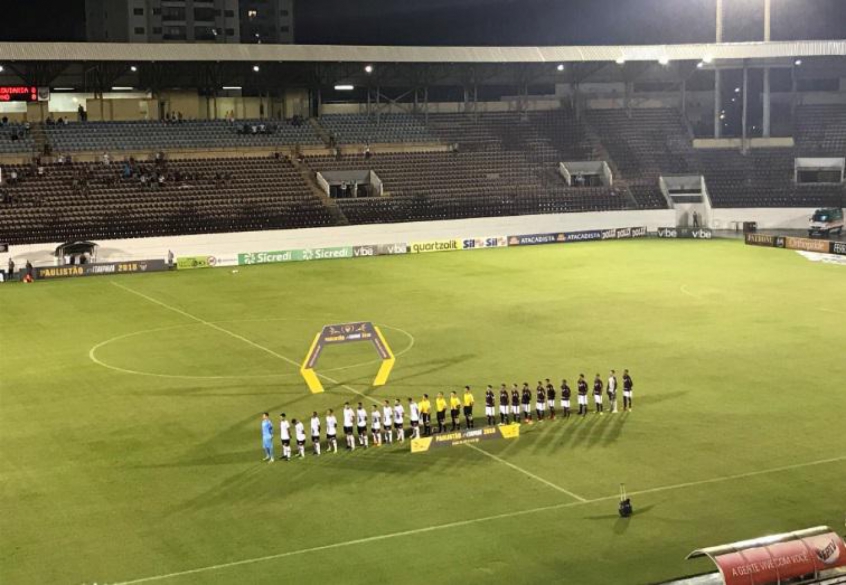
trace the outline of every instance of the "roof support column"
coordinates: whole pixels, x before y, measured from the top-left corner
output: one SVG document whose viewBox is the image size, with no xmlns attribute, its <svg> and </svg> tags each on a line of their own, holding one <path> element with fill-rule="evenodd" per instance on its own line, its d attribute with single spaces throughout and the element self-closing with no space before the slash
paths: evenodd
<svg viewBox="0 0 846 585">
<path fill-rule="evenodd" d="M 722 134 L 721 105 L 721 72 L 719 68 L 715 68 L 714 73 L 715 77 L 714 88 L 714 138 L 717 139 L 721 138 Z"/>
<path fill-rule="evenodd" d="M 763 119 L 762 123 L 763 127 L 763 137 L 769 138 L 771 134 L 771 100 L 770 77 L 770 68 L 765 66 L 763 70 Z"/>
<path fill-rule="evenodd" d="M 742 147 L 745 153 L 748 149 L 748 134 L 747 130 L 748 118 L 748 67 L 746 62 L 744 61 L 743 67 L 742 104 Z"/>
</svg>

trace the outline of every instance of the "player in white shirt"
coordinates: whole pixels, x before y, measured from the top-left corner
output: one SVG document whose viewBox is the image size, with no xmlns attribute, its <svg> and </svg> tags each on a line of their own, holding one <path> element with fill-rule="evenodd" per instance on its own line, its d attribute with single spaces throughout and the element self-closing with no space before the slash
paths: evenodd
<svg viewBox="0 0 846 585">
<path fill-rule="evenodd" d="M 371 427 L 374 443 L 376 445 L 382 445 L 381 426 L 381 414 L 378 406 L 374 404 L 372 408 L 371 419 Z"/>
<path fill-rule="evenodd" d="M 618 413 L 617 402 L 617 379 L 615 374 L 615 370 L 611 370 L 608 380 L 607 387 L 607 392 L 610 404 L 611 413 Z"/>
<path fill-rule="evenodd" d="M 356 412 L 356 416 L 357 430 L 360 444 L 366 449 L 369 445 L 369 440 L 367 428 L 368 415 L 361 402 L 359 402 Z"/>
<path fill-rule="evenodd" d="M 385 400 L 383 410 L 382 408 L 384 427 L 384 435 L 387 444 L 392 444 L 393 440 L 393 410 L 390 405 L 389 400 Z"/>
<path fill-rule="evenodd" d="M 355 415 L 355 411 L 350 406 L 348 402 L 344 404 L 343 415 L 343 426 L 347 448 L 347 449 L 354 452 L 355 446 L 355 438 L 353 434 L 353 430 Z"/>
<path fill-rule="evenodd" d="M 289 421 L 287 421 L 285 413 L 280 413 L 280 438 L 282 446 L 282 459 L 289 461 L 291 456 L 290 440 L 291 438 L 290 434 L 291 428 Z"/>
<path fill-rule="evenodd" d="M 328 409 L 326 416 L 326 429 L 328 449 L 330 449 L 332 453 L 337 453 L 337 420 L 332 409 Z"/>
<path fill-rule="evenodd" d="M 306 438 L 304 426 L 302 422 L 296 419 L 292 419 L 295 431 L 295 436 L 297 444 L 299 458 L 303 458 L 304 456 L 305 449 L 304 449 Z"/>
<path fill-rule="evenodd" d="M 409 415 L 412 432 L 412 438 L 420 438 L 420 431 L 419 427 L 420 419 L 420 414 L 418 404 L 412 399 L 414 398 L 408 397 L 409 411 Z"/>
<path fill-rule="evenodd" d="M 397 433 L 397 440 L 402 443 L 405 439 L 404 424 L 404 408 L 397 397 L 393 408 L 394 412 L 394 427 Z"/>
<path fill-rule="evenodd" d="M 320 419 L 316 411 L 314 411 L 312 416 L 310 425 L 311 429 L 311 434 L 313 445 L 314 454 L 318 457 L 321 453 L 320 437 L 321 427 Z"/>
</svg>

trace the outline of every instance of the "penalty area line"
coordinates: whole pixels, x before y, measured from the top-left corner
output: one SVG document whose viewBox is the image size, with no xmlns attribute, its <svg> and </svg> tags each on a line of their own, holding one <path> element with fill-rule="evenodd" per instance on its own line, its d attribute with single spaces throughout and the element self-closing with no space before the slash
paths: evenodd
<svg viewBox="0 0 846 585">
<path fill-rule="evenodd" d="M 618 499 L 619 494 L 588 500 L 565 503 L 482 517 L 373 536 L 257 557 L 158 575 L 117 582 L 114 585 L 135 585 L 160 581 L 191 575 L 281 559 L 316 552 L 331 550 L 390 539 L 423 534 L 444 530 L 545 512 L 577 507 L 589 504 Z M 640 495 L 734 480 L 837 462 L 846 461 L 846 455 L 843 456 L 740 474 L 665 486 L 632 492 L 628 495 Z"/>
</svg>

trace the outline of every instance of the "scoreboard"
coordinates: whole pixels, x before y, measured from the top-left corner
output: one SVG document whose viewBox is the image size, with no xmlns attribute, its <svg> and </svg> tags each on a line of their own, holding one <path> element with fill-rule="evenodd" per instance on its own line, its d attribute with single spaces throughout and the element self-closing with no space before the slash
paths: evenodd
<svg viewBox="0 0 846 585">
<path fill-rule="evenodd" d="M 34 86 L 0 86 L 0 102 L 35 102 L 39 101 L 38 88 Z"/>
</svg>

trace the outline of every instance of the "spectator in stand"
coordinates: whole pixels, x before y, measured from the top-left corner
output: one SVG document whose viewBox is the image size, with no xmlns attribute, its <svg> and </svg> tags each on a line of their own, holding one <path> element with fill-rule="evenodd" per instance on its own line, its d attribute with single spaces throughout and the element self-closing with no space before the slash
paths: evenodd
<svg viewBox="0 0 846 585">
<path fill-rule="evenodd" d="M 17 184 L 18 180 L 18 174 L 16 170 L 15 170 L 10 171 L 10 172 L 8 181 L 10 185 L 14 185 Z"/>
<path fill-rule="evenodd" d="M 104 165 L 108 166 L 111 162 L 111 158 L 108 152 L 104 152 L 102 156 L 102 161 Z"/>
<path fill-rule="evenodd" d="M 3 116 L 2 120 L 0 120 L 0 126 L 4 126 L 8 125 L 9 120 L 7 116 Z"/>
</svg>

